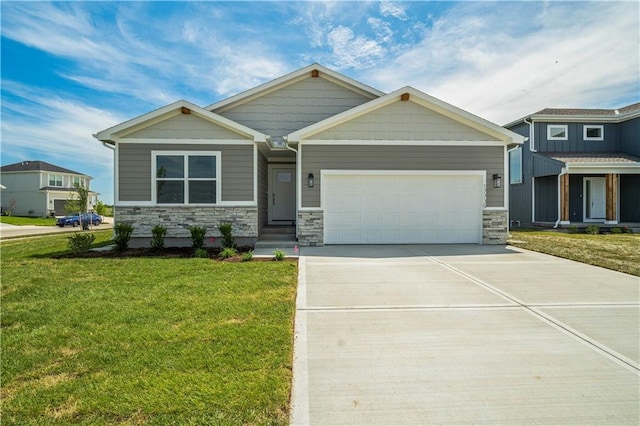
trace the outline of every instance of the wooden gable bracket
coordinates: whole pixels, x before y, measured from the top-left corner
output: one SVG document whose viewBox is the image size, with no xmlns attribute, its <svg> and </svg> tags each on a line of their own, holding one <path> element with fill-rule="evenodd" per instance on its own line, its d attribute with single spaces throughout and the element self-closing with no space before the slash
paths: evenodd
<svg viewBox="0 0 640 426">
<path fill-rule="evenodd" d="M 191 114 L 191 110 L 190 109 L 186 107 L 182 107 L 181 109 L 181 113 L 184 114 Z"/>
<path fill-rule="evenodd" d="M 410 94 L 408 93 L 403 93 L 400 98 L 401 101 L 408 101 L 410 97 Z"/>
<path fill-rule="evenodd" d="M 311 76 L 315 78 L 318 77 L 319 77 L 319 71 L 315 69 L 311 71 Z"/>
</svg>

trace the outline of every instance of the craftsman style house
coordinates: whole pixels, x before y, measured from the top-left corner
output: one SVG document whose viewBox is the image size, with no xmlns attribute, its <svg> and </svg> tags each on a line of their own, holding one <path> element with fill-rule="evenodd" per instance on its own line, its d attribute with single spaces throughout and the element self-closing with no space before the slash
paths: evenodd
<svg viewBox="0 0 640 426">
<path fill-rule="evenodd" d="M 168 244 L 188 243 L 190 225 L 206 226 L 210 236 L 216 236 L 218 223 L 231 222 L 238 240 L 251 245 L 261 238 L 264 228 L 281 225 L 294 226 L 299 245 L 390 243 L 505 243 L 508 231 L 508 170 L 507 147 L 522 144 L 526 138 L 408 86 L 387 94 L 319 65 L 315 64 L 203 108 L 182 100 L 97 133 L 96 138 L 115 151 L 115 220 L 132 224 L 138 244 L 147 244 L 155 224 L 167 227 Z"/>
<path fill-rule="evenodd" d="M 637 226 L 640 222 L 640 102 L 615 110 L 591 109 L 545 109 L 507 124 L 506 128 L 529 138 L 524 146 L 515 147 L 509 151 L 510 169 L 510 219 L 513 226 L 544 225 L 567 226 L 583 226 L 601 223 L 618 226 L 626 225 Z"/>
<path fill-rule="evenodd" d="M 18 163 L 2 166 L 0 170 L 0 178 L 3 186 L 2 193 L 2 210 L 13 215 L 22 216 L 44 217 L 52 214 L 59 215 L 65 215 L 64 209 L 66 202 L 77 194 L 73 184 L 79 184 L 89 188 L 92 177 L 42 161 L 23 161 Z M 90 191 L 89 198 L 90 208 L 96 203 L 98 193 Z"/>
</svg>

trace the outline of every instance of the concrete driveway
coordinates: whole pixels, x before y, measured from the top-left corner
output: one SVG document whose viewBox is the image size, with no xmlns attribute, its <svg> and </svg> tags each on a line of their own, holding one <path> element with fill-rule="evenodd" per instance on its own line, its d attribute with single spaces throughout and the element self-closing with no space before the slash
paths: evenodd
<svg viewBox="0 0 640 426">
<path fill-rule="evenodd" d="M 545 255 L 509 247 L 462 245 L 422 246 L 334 246 L 303 249 L 300 264 L 295 340 L 292 425 L 441 424 L 638 424 L 640 413 L 640 278 Z"/>
<path fill-rule="evenodd" d="M 52 226 L 34 226 L 30 225 L 18 226 L 4 223 L 0 223 L 0 240 L 19 238 L 26 238 L 40 236 L 50 234 L 76 232 L 82 231 L 81 227 L 76 227 L 68 226 L 64 227 Z M 113 228 L 112 222 L 113 218 L 105 218 L 104 222 L 98 226 L 94 226 L 90 229 L 96 230 L 109 229 Z"/>
</svg>

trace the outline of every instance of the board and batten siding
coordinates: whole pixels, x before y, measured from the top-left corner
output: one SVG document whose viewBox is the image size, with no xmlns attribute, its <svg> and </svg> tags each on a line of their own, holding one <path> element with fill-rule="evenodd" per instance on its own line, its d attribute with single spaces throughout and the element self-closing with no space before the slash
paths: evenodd
<svg viewBox="0 0 640 426">
<path fill-rule="evenodd" d="M 313 136 L 313 140 L 412 140 L 453 141 L 494 141 L 498 139 L 443 115 L 411 102 L 396 102 L 387 106 L 321 132 Z"/>
<path fill-rule="evenodd" d="M 240 201 L 253 201 L 254 196 L 253 185 L 254 181 L 253 174 L 254 163 L 253 158 L 254 149 L 253 144 L 240 145 L 206 144 L 162 144 L 118 143 L 119 188 L 119 201 L 144 202 L 150 202 L 152 198 L 152 184 L 151 180 L 152 168 L 152 151 L 220 151 L 222 158 L 221 166 L 222 172 L 222 188 L 221 201 L 229 202 Z"/>
<path fill-rule="evenodd" d="M 125 136 L 129 138 L 186 139 L 209 139 L 232 140 L 242 140 L 247 138 L 239 134 L 216 124 L 206 120 L 193 114 L 180 114 L 156 123 Z"/>
<path fill-rule="evenodd" d="M 394 146 L 385 146 L 337 145 L 302 145 L 302 177 L 312 172 L 316 178 L 314 188 L 310 188 L 306 185 L 302 185 L 302 208 L 320 208 L 321 188 L 321 170 L 394 170 L 417 171 L 432 170 L 436 171 L 459 170 L 486 170 L 487 178 L 487 207 L 504 207 L 504 188 L 493 188 L 492 175 L 496 173 L 504 175 L 504 148 L 500 146 Z"/>
<path fill-rule="evenodd" d="M 286 87 L 228 109 L 222 108 L 213 112 L 266 134 L 276 137 L 281 137 L 369 101 L 373 98 L 371 98 L 319 77 L 315 78 L 309 77 Z"/>
</svg>

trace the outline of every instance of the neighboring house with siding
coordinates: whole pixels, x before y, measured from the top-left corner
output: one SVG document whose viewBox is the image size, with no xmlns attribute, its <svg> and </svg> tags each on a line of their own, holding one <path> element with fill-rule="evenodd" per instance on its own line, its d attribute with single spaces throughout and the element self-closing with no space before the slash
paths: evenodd
<svg viewBox="0 0 640 426">
<path fill-rule="evenodd" d="M 168 244 L 188 243 L 190 225 L 205 226 L 213 236 L 220 222 L 232 222 L 235 236 L 243 243 L 251 244 L 262 238 L 264 230 L 276 226 L 294 226 L 299 245 L 378 243 L 505 243 L 508 231 L 508 190 L 507 147 L 522 144 L 526 138 L 410 87 L 387 94 L 319 65 L 315 64 L 203 108 L 186 101 L 179 101 L 97 133 L 95 137 L 115 150 L 115 221 L 134 225 L 133 244 L 148 244 L 154 225 L 167 226 Z"/>
<path fill-rule="evenodd" d="M 638 226 L 640 222 L 640 102 L 618 109 L 545 109 L 507 124 L 506 128 L 529 138 L 526 144 L 509 151 L 511 169 L 510 178 L 510 215 L 512 226 L 548 225 L 567 226 L 601 224 Z"/>
<path fill-rule="evenodd" d="M 3 186 L 1 205 L 3 211 L 10 211 L 12 215 L 23 216 L 43 217 L 51 214 L 64 215 L 64 207 L 68 200 L 77 195 L 74 184 L 79 183 L 90 189 L 91 177 L 87 175 L 42 161 L 23 161 L 18 163 L 2 166 L 0 170 L 0 180 Z M 91 206 L 95 205 L 98 193 L 90 191 L 89 201 Z"/>
</svg>

